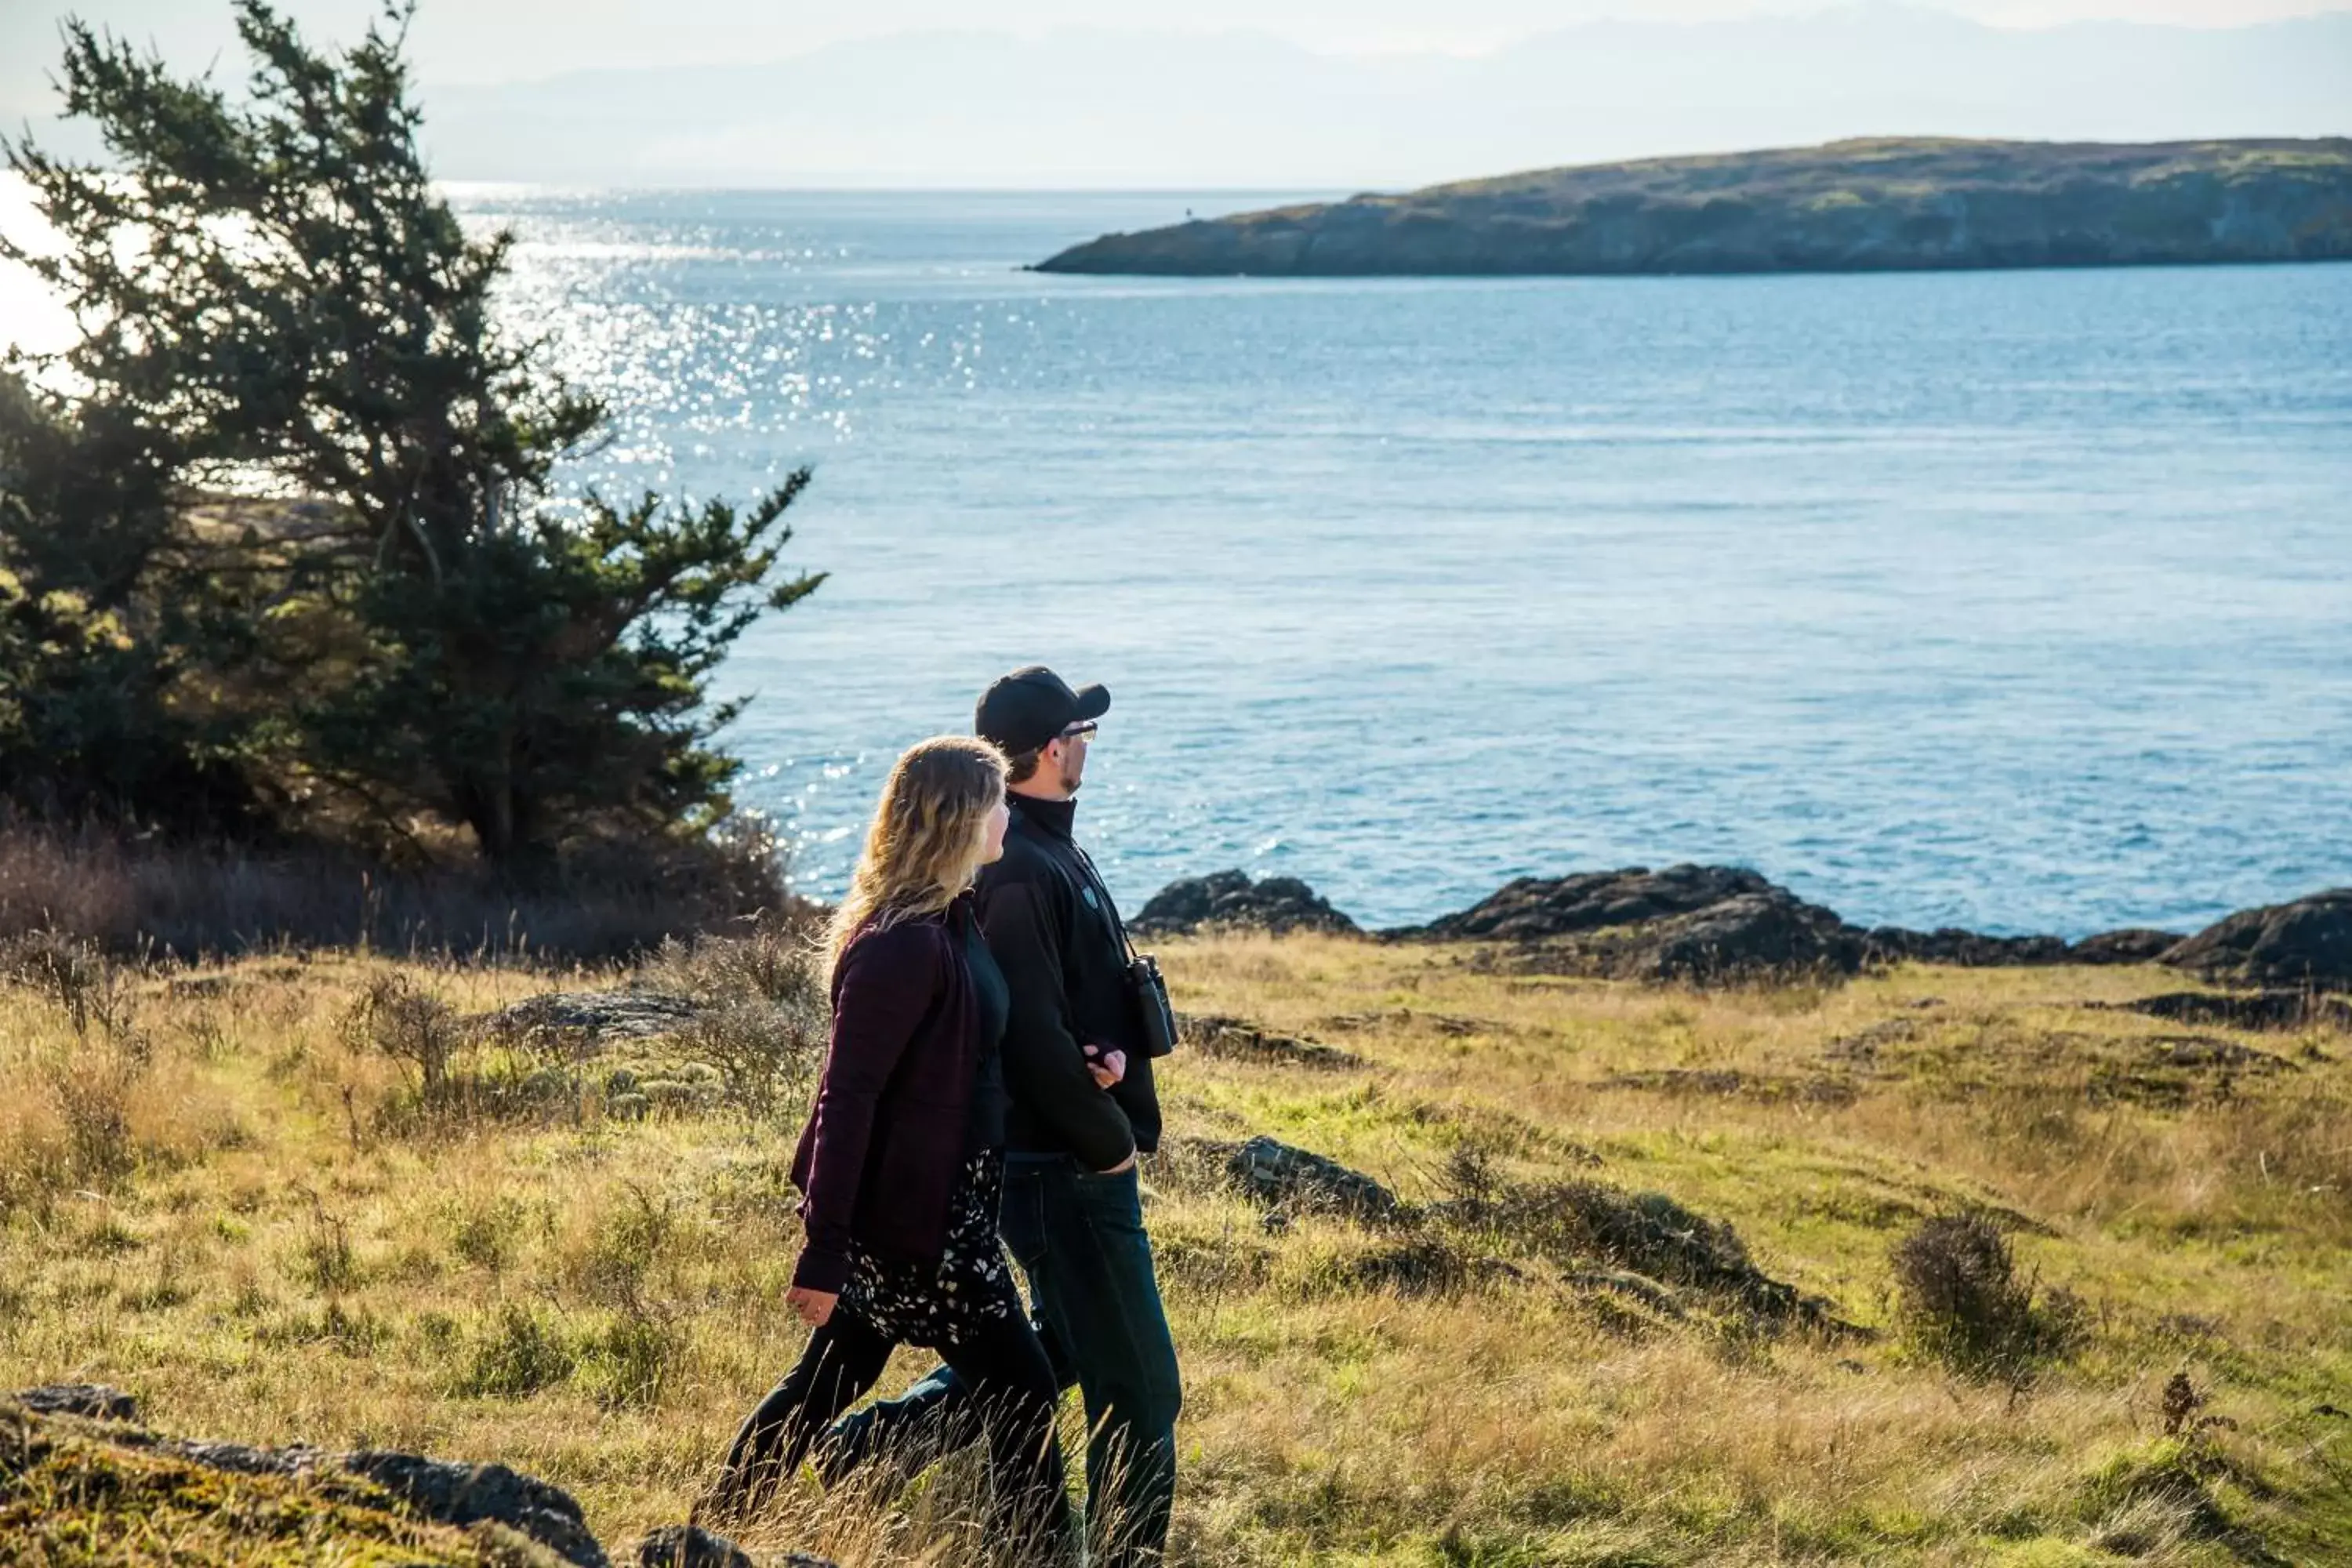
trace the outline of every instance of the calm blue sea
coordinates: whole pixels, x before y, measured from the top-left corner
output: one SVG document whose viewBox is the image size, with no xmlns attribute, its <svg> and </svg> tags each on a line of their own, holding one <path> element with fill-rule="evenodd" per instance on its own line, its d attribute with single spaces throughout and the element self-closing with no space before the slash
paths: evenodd
<svg viewBox="0 0 2352 1568">
<path fill-rule="evenodd" d="M 1687 859 L 1747 863 L 1857 920 L 2075 934 L 2129 922 L 2192 927 L 2230 909 L 2352 880 L 2352 267 L 1714 279 L 1257 282 L 1051 279 L 1017 268 L 1093 234 L 1268 203 L 1259 195 L 566 194 L 473 187 L 463 206 L 522 235 L 512 309 L 620 411 L 616 438 L 572 475 L 616 489 L 747 497 L 802 461 L 816 466 L 789 560 L 832 575 L 815 597 L 749 637 L 726 683 L 759 695 L 731 740 L 752 764 L 741 794 L 789 823 L 804 885 L 836 889 L 882 773 L 899 746 L 970 722 L 972 697 L 992 674 L 1034 659 L 1114 690 L 1081 817 L 1123 900 L 1224 866 L 1303 876 L 1367 922 L 1402 922 L 1467 904 L 1513 875 Z"/>
</svg>

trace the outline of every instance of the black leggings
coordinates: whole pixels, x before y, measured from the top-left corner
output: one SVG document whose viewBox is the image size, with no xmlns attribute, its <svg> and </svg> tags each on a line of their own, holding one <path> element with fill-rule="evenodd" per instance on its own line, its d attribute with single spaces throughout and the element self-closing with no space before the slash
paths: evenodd
<svg viewBox="0 0 2352 1568">
<path fill-rule="evenodd" d="M 994 1527 L 1035 1549 L 1023 1561 L 1045 1561 L 1067 1540 L 1070 1527 L 1060 1446 L 1054 1420 L 1060 1390 L 1044 1346 L 1027 1318 L 1017 1314 L 976 1324 L 961 1344 L 941 1348 L 942 1358 L 978 1395 L 991 1460 Z M 877 1383 L 897 1344 L 854 1311 L 837 1305 L 825 1324 L 814 1332 L 798 1364 L 753 1410 L 735 1436 L 714 1500 L 726 1508 L 755 1509 L 803 1459 L 829 1426 Z"/>
</svg>

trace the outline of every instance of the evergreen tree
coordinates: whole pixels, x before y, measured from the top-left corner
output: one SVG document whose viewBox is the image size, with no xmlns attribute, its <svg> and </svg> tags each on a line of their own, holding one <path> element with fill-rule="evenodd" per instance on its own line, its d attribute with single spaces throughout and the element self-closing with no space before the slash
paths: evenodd
<svg viewBox="0 0 2352 1568">
<path fill-rule="evenodd" d="M 493 862 L 525 868 L 577 835 L 701 827 L 723 811 L 735 762 L 708 744 L 735 709 L 705 701 L 708 676 L 756 616 L 804 597 L 820 577 L 772 578 L 805 469 L 752 504 L 561 503 L 551 486 L 556 464 L 600 432 L 605 408 L 545 368 L 540 345 L 499 331 L 491 295 L 509 266 L 510 234 L 470 237 L 428 182 L 404 52 L 409 5 L 392 4 L 357 46 L 336 57 L 318 52 L 262 0 L 236 0 L 237 28 L 255 67 L 241 100 L 73 20 L 65 25 L 65 112 L 95 122 L 111 156 L 104 166 L 76 165 L 17 142 L 6 153 L 64 246 L 53 256 L 7 249 L 71 301 L 82 332 L 50 376 L 52 417 L 101 431 L 183 490 L 227 489 L 326 503 L 208 542 L 208 572 L 247 580 L 211 596 L 245 618 L 212 627 L 204 647 L 246 677 L 276 667 L 247 752 L 288 759 L 293 793 L 321 787 L 391 826 L 420 815 L 465 825 Z M 131 582 L 149 584 L 171 528 L 128 539 Z"/>
</svg>

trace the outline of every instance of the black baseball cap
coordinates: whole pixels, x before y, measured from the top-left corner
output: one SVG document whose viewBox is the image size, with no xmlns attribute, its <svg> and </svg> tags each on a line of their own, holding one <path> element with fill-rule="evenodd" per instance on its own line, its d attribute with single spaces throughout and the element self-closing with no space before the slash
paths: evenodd
<svg viewBox="0 0 2352 1568">
<path fill-rule="evenodd" d="M 1098 683 L 1075 689 L 1046 666 L 1029 666 L 1014 670 L 993 682 L 981 697 L 975 710 L 975 732 L 1012 756 L 1043 748 L 1073 723 L 1098 719 L 1110 706 L 1108 690 Z"/>
</svg>

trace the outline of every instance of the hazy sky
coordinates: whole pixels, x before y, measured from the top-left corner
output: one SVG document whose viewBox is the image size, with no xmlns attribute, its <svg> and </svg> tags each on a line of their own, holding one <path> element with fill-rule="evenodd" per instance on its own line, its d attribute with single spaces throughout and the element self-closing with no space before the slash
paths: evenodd
<svg viewBox="0 0 2352 1568">
<path fill-rule="evenodd" d="M 835 41 L 913 29 L 1030 30 L 1066 26 L 1269 32 L 1317 48 L 1475 51 L 1553 26 L 1604 16 L 1694 20 L 1761 12 L 1823 10 L 1820 0 L 1192 0 L 1179 8 L 1156 0 L 865 0 L 856 5 L 805 0 L 421 0 L 412 37 L 414 57 L 426 83 L 520 80 L 578 68 L 746 61 L 788 55 Z M 16 116 L 47 108 L 42 76 L 55 58 L 55 23 L 68 13 L 159 46 L 176 64 L 197 65 L 231 44 L 226 0 L 0 0 L 0 108 Z M 2352 7 L 2326 0 L 1947 0 L 1934 7 L 1999 25 L 2035 27 L 2097 18 L 2222 27 Z M 371 0 L 281 0 L 281 6 L 320 37 L 352 36 L 376 8 Z"/>
</svg>

